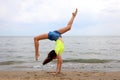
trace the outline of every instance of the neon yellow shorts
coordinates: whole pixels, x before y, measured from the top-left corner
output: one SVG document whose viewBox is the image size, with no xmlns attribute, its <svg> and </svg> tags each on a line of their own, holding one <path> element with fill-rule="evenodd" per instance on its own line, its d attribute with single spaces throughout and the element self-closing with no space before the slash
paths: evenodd
<svg viewBox="0 0 120 80">
<path fill-rule="evenodd" d="M 64 43 L 59 39 L 56 40 L 55 52 L 58 56 L 59 53 L 61 55 L 64 50 Z"/>
</svg>

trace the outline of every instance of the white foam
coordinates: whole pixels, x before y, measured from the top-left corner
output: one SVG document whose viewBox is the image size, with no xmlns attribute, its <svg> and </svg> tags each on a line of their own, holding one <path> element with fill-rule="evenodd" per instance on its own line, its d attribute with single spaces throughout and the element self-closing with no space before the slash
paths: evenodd
<svg viewBox="0 0 120 80">
<path fill-rule="evenodd" d="M 41 66 L 40 65 L 37 65 L 33 66 L 33 68 L 41 68 Z"/>
</svg>

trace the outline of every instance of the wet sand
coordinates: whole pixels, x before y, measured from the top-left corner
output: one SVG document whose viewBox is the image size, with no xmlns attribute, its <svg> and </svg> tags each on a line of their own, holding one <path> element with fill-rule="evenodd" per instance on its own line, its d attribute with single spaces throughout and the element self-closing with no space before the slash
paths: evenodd
<svg viewBox="0 0 120 80">
<path fill-rule="evenodd" d="M 56 76 L 52 74 L 47 72 L 48 71 L 0 71 L 0 80 L 120 80 L 120 70 L 119 72 L 115 71 L 117 72 L 111 72 L 95 71 L 62 71 L 61 74 L 56 75 Z"/>
</svg>

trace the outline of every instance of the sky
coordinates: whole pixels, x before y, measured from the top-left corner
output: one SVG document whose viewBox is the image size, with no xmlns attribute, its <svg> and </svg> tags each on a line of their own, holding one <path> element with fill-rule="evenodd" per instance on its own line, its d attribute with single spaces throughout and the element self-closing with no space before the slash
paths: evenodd
<svg viewBox="0 0 120 80">
<path fill-rule="evenodd" d="M 49 31 L 53 31 L 66 26 L 72 15 L 72 11 L 73 13 L 77 7 L 78 9 L 78 13 L 74 21 L 71 31 L 68 32 L 63 35 L 72 36 L 120 36 L 120 0 L 0 0 L 0 36 L 34 36 L 39 35 L 44 33 L 48 33 Z"/>
</svg>

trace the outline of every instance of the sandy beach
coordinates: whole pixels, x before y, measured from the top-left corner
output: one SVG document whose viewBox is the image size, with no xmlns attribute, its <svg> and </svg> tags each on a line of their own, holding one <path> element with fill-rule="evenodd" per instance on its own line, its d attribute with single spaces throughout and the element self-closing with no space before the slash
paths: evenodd
<svg viewBox="0 0 120 80">
<path fill-rule="evenodd" d="M 49 73 L 46 71 L 0 71 L 0 80 L 120 80 L 120 72 L 105 72 L 99 71 L 101 72 L 97 71 L 96 72 L 94 71 L 62 71 L 61 74 L 59 74 L 55 76 L 50 73 Z"/>
</svg>

